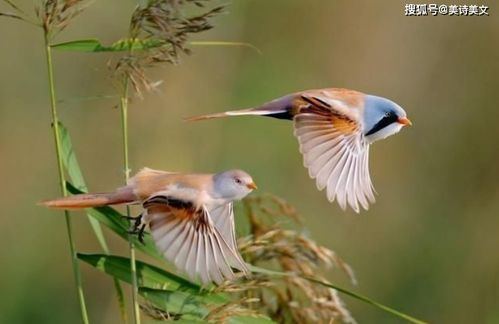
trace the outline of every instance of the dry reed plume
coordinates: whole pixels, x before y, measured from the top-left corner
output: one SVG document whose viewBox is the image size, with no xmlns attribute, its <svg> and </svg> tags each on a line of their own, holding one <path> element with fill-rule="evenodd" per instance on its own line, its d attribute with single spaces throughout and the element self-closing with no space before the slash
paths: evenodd
<svg viewBox="0 0 499 324">
<path fill-rule="evenodd" d="M 345 272 L 354 284 L 355 280 L 353 272 L 349 266 L 331 250 L 316 243 L 294 227 L 301 224 L 301 219 L 293 207 L 283 200 L 273 195 L 267 195 L 258 197 L 245 199 L 244 204 L 250 228 L 250 235 L 239 240 L 239 247 L 247 262 L 253 265 L 286 273 L 287 275 L 278 277 L 271 274 L 259 273 L 254 274 L 249 280 L 242 278 L 236 282 L 228 282 L 217 288 L 217 291 L 230 292 L 238 295 L 241 301 L 251 299 L 255 301 L 248 306 L 280 323 L 296 322 L 301 323 L 332 323 L 336 322 L 351 323 L 355 321 L 338 295 L 336 290 L 325 287 L 309 281 L 304 277 L 311 277 L 326 282 L 323 271 L 335 267 Z"/>
<path fill-rule="evenodd" d="M 128 53 L 114 61 L 109 62 L 110 68 L 114 70 L 118 80 L 128 79 L 136 93 L 140 96 L 143 91 L 152 91 L 160 82 L 152 82 L 147 76 L 146 69 L 150 68 L 162 63 L 178 64 L 181 54 L 188 54 L 192 53 L 187 47 L 188 39 L 191 34 L 199 33 L 214 28 L 209 20 L 223 11 L 223 6 L 218 6 L 206 10 L 205 5 L 211 0 L 153 0 L 142 6 L 138 5 L 131 17 L 128 40 L 130 49 Z M 141 50 L 132 51 L 133 44 L 141 44 Z M 198 9 L 199 13 L 188 14 L 185 12 L 192 12 L 192 9 Z"/>
</svg>

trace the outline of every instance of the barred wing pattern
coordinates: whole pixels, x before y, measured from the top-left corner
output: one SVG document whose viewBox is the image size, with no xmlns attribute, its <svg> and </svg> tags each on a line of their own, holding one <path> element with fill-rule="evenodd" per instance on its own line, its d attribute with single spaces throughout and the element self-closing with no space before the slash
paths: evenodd
<svg viewBox="0 0 499 324">
<path fill-rule="evenodd" d="M 174 199 L 164 196 L 153 196 L 143 203 L 146 210 L 146 219 L 149 223 L 154 240 L 159 251 L 180 270 L 186 272 L 193 281 L 198 277 L 205 284 L 212 282 L 219 284 L 226 280 L 233 280 L 235 276 L 231 266 L 248 275 L 249 271 L 238 251 L 233 247 L 215 225 L 209 211 L 205 207 L 194 208 L 191 203 Z M 221 213 L 219 218 L 224 217 Z"/>
</svg>

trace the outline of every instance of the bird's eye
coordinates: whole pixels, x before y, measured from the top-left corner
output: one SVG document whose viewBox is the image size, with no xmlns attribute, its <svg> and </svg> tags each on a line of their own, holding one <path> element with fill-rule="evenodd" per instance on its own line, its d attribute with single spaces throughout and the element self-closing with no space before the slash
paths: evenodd
<svg viewBox="0 0 499 324">
<path fill-rule="evenodd" d="M 241 184 L 242 182 L 239 178 L 235 178 L 235 182 L 238 184 Z"/>
</svg>

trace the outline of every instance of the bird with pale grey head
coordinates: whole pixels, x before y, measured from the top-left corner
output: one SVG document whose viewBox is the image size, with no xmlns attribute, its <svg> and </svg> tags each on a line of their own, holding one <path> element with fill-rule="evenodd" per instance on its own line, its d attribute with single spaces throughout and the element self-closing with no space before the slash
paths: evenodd
<svg viewBox="0 0 499 324">
<path fill-rule="evenodd" d="M 215 174 L 182 174 L 144 168 L 128 181 L 126 186 L 119 188 L 112 192 L 83 194 L 44 201 L 42 205 L 53 208 L 67 209 L 90 208 L 102 206 L 122 204 L 143 204 L 143 213 L 134 219 L 134 231 L 142 242 L 146 225 L 150 227 L 152 236 L 159 251 L 180 270 L 186 272 L 192 280 L 200 279 L 205 284 L 212 282 L 219 284 L 226 280 L 231 280 L 236 277 L 233 268 L 248 276 L 250 272 L 240 254 L 236 243 L 233 202 L 242 199 L 258 187 L 249 174 L 241 170 L 231 170 Z"/>
<path fill-rule="evenodd" d="M 319 190 L 326 190 L 328 200 L 332 202 L 336 200 L 343 210 L 348 206 L 358 213 L 361 207 L 367 210 L 375 200 L 373 187 L 369 171 L 369 149 L 371 144 L 378 140 L 384 139 L 399 132 L 403 126 L 412 125 L 404 110 L 394 102 L 385 98 L 366 94 L 353 90 L 337 88 L 328 88 L 303 91 L 287 95 L 253 108 L 210 114 L 185 119 L 191 121 L 234 116 L 264 116 L 293 121 L 294 133 L 298 140 L 304 163 L 310 177 L 316 180 L 316 185 Z"/>
</svg>

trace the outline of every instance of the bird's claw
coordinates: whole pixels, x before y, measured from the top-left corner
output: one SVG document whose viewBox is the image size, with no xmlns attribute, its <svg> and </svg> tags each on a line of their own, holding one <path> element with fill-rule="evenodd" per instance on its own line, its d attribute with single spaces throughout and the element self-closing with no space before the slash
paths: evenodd
<svg viewBox="0 0 499 324">
<path fill-rule="evenodd" d="M 139 242 L 145 245 L 144 239 L 145 229 L 145 224 L 142 224 L 142 219 L 143 215 L 141 213 L 140 215 L 135 217 L 129 216 L 121 216 L 124 218 L 128 220 L 133 221 L 133 225 L 132 226 L 127 232 L 129 234 L 133 235 L 137 235 L 138 237 Z"/>
</svg>

